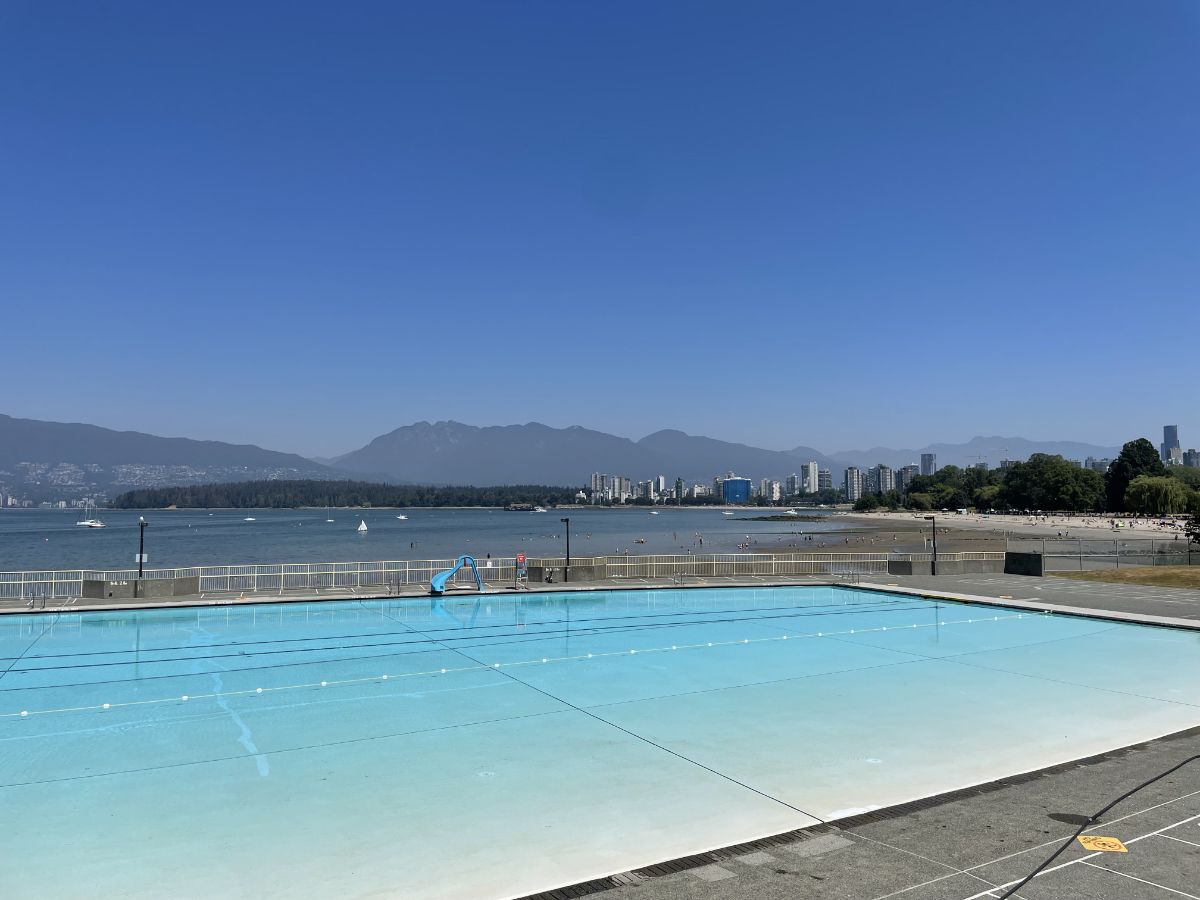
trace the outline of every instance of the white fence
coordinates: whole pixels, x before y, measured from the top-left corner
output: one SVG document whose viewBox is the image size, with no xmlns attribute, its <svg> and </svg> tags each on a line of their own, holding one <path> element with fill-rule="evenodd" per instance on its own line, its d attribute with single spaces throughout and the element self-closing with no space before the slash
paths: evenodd
<svg viewBox="0 0 1200 900">
<path fill-rule="evenodd" d="M 842 576 L 887 575 L 889 561 L 928 562 L 931 553 L 835 553 L 662 555 L 637 556 L 573 557 L 570 566 L 575 580 L 646 578 L 745 576 Z M 282 593 L 290 591 L 355 590 L 398 590 L 411 585 L 428 584 L 435 573 L 451 568 L 454 560 L 442 560 L 294 563 L 149 569 L 141 575 L 145 580 L 197 578 L 201 594 L 242 593 Z M 0 572 L 0 600 L 75 598 L 82 596 L 84 581 L 127 582 L 138 578 L 136 569 Z M 481 577 L 488 583 L 512 583 L 516 581 L 516 559 L 510 557 L 476 560 Z M 1003 552 L 939 553 L 939 561 L 1003 560 Z M 560 558 L 528 558 L 527 563 L 532 573 L 564 568 L 566 559 Z M 453 583 L 467 585 L 475 579 L 468 566 L 454 575 Z"/>
</svg>

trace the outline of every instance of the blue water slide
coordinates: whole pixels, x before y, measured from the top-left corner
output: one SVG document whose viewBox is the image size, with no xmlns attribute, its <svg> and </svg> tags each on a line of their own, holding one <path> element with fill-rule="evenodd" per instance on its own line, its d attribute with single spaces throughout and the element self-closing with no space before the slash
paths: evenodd
<svg viewBox="0 0 1200 900">
<path fill-rule="evenodd" d="M 469 556 L 459 556 L 451 569 L 435 574 L 431 580 L 431 595 L 440 595 L 444 593 L 446 584 L 460 568 L 468 564 L 473 572 L 479 592 L 484 592 L 483 582 L 473 557 Z"/>
</svg>

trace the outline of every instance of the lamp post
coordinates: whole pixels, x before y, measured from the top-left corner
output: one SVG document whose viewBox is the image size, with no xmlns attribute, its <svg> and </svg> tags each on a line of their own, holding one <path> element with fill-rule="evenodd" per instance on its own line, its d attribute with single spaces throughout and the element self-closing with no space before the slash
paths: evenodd
<svg viewBox="0 0 1200 900">
<path fill-rule="evenodd" d="M 570 517 L 564 517 L 559 520 L 566 525 L 566 564 L 564 570 L 564 582 L 569 582 L 570 554 Z"/>
<path fill-rule="evenodd" d="M 137 555 L 138 569 L 138 579 L 135 584 L 134 597 L 138 597 L 140 590 L 140 583 L 143 577 L 144 569 L 144 564 L 146 557 L 144 550 L 144 535 L 149 523 L 143 517 L 139 516 L 139 550 Z"/>
<path fill-rule="evenodd" d="M 932 525 L 933 539 L 933 556 L 931 566 L 931 575 L 938 575 L 937 560 L 936 523 L 936 515 L 923 516 L 925 520 L 931 521 Z"/>
</svg>

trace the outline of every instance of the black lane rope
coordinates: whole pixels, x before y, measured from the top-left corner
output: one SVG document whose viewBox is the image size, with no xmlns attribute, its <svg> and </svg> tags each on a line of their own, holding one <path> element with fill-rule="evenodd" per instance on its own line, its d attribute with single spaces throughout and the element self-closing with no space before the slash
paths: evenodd
<svg viewBox="0 0 1200 900">
<path fill-rule="evenodd" d="M 664 612 L 624 615 L 600 616 L 578 619 L 577 623 L 635 621 L 643 619 L 660 619 L 689 615 L 719 615 L 727 613 L 746 613 L 800 610 L 811 611 L 817 615 L 833 615 L 843 610 L 845 614 L 860 614 L 864 612 L 885 612 L 895 609 L 903 610 L 923 607 L 901 606 L 904 601 L 881 601 L 869 603 L 845 604 L 820 604 L 789 606 L 749 607 L 745 609 L 691 610 L 670 613 Z M 413 634 L 411 630 L 401 631 L 379 631 L 353 634 L 331 635 L 223 642 L 206 645 L 213 647 L 242 647 L 325 640 L 344 640 L 405 635 Z M 17 658 L 40 659 L 62 656 L 95 656 L 130 652 L 127 650 L 105 650 L 68 654 L 23 654 Z M 425 629 L 424 633 L 431 634 L 462 631 L 463 626 Z M 569 620 L 559 618 L 529 623 L 532 627 L 563 624 Z M 473 630 L 512 628 L 513 623 L 500 623 L 492 625 L 469 626 Z M 147 651 L 152 652 L 185 649 L 191 645 L 167 645 Z M 12 657 L 0 657 L 0 662 L 15 659 Z M 665 622 L 661 624 L 693 624 L 687 622 L 681 623 Z M 393 621 L 400 621 L 389 615 L 385 617 Z"/>
<path fill-rule="evenodd" d="M 1047 867 L 1082 835 L 1084 831 L 1094 824 L 1108 811 L 1133 795 L 1189 764 L 1200 760 L 1200 753 L 1185 759 L 1163 772 L 1124 793 L 1087 818 L 1080 826 L 1055 852 L 1023 879 L 1001 896 L 999 900 L 1011 897 Z"/>
<path fill-rule="evenodd" d="M 569 708 L 628 735 L 633 738 L 756 794 L 821 823 L 825 820 L 794 805 L 780 798 L 776 797 L 684 755 L 607 719 L 587 709 L 583 708 L 515 676 L 507 671 L 492 669 L 496 673 L 504 676 L 519 684 Z M 447 647 L 449 651 L 457 654 L 478 665 L 485 665 L 460 649 Z M 415 633 L 421 633 L 413 628 Z M 400 624 L 405 625 L 397 619 Z"/>
<path fill-rule="evenodd" d="M 0 658 L 0 662 L 9 661 L 9 665 L 0 672 L 0 681 L 12 671 L 17 663 L 50 631 L 61 617 L 62 613 L 58 612 L 51 620 L 33 640 L 29 643 L 21 654 L 14 658 Z M 18 672 L 25 671 L 18 669 Z"/>
<path fill-rule="evenodd" d="M 484 635 L 460 634 L 443 638 L 424 637 L 418 640 L 348 644 L 229 653 L 141 660 L 142 665 L 226 659 L 241 659 L 275 655 L 328 652 L 356 649 L 374 649 L 382 647 L 416 647 L 447 642 L 474 642 L 472 646 L 481 647 L 502 646 L 555 638 L 564 634 L 583 636 L 606 636 L 656 630 L 667 627 L 683 627 L 826 616 L 826 613 L 793 613 L 777 616 L 754 616 L 617 626 L 592 626 L 581 629 L 557 629 L 550 631 L 522 631 L 510 640 L 492 640 L 509 635 Z M 16 668 L 17 656 L 10 671 L 20 673 L 101 668 L 130 665 L 127 659 L 31 666 Z M 89 653 L 42 656 L 38 659 L 68 659 L 98 655 Z M 915 606 L 890 611 L 898 612 L 925 609 Z M 141 649 L 142 654 L 164 652 L 158 649 Z M 134 650 L 103 651 L 128 655 Z M 852 614 L 861 615 L 879 611 L 865 610 Z M 441 629 L 458 633 L 466 629 Z M 425 634 L 412 628 L 409 634 Z"/>
</svg>

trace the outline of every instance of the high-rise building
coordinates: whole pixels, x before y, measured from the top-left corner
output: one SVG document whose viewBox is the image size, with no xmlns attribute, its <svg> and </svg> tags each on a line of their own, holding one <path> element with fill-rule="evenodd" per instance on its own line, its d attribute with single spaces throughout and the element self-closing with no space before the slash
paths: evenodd
<svg viewBox="0 0 1200 900">
<path fill-rule="evenodd" d="M 869 492 L 877 493 L 886 493 L 895 489 L 895 480 L 894 471 L 889 467 L 883 464 L 878 464 L 869 470 L 867 478 Z"/>
<path fill-rule="evenodd" d="M 674 487 L 674 498 L 678 504 L 685 497 L 685 486 L 682 477 L 677 477 Z"/>
<path fill-rule="evenodd" d="M 1103 474 L 1107 472 L 1111 462 L 1111 458 L 1102 458 L 1086 457 L 1084 463 L 1084 467 L 1093 471 Z"/>
<path fill-rule="evenodd" d="M 909 464 L 900 468 L 896 473 L 896 489 L 902 493 L 906 493 L 910 489 L 913 479 L 919 475 L 920 471 L 918 464 Z"/>
<path fill-rule="evenodd" d="M 935 474 L 937 470 L 936 458 L 936 454 L 932 453 L 921 453 L 920 474 L 924 476 L 929 476 Z"/>
<path fill-rule="evenodd" d="M 752 483 L 750 479 L 734 476 L 721 479 L 722 498 L 725 503 L 738 504 L 748 503 L 751 493 Z"/>
<path fill-rule="evenodd" d="M 814 461 L 810 461 L 804 465 L 802 472 L 803 474 L 803 482 L 805 491 L 810 494 L 816 493 L 820 488 L 820 482 L 818 464 Z"/>
<path fill-rule="evenodd" d="M 803 492 L 803 480 L 801 476 L 797 474 L 791 474 L 786 477 L 785 482 L 785 493 L 789 496 L 795 496 Z"/>
<path fill-rule="evenodd" d="M 1163 441 L 1160 447 L 1160 453 L 1162 461 L 1169 464 L 1172 457 L 1171 449 L 1179 449 L 1178 425 L 1165 425 L 1163 428 Z"/>
<path fill-rule="evenodd" d="M 863 495 L 864 489 L 864 477 L 862 472 L 856 467 L 851 466 L 846 469 L 844 480 L 844 486 L 847 501 L 852 502 L 856 501 Z"/>
<path fill-rule="evenodd" d="M 667 489 L 666 484 L 666 477 L 663 475 L 659 475 L 654 480 L 656 493 L 660 495 L 665 494 Z"/>
<path fill-rule="evenodd" d="M 759 488 L 759 495 L 768 502 L 777 502 L 782 499 L 781 488 L 781 482 L 767 478 L 761 480 Z"/>
<path fill-rule="evenodd" d="M 1200 468 L 1200 452 L 1195 449 L 1189 449 L 1183 453 L 1183 465 L 1194 468 Z"/>
<path fill-rule="evenodd" d="M 817 490 L 821 491 L 828 490 L 832 490 L 832 483 L 831 470 L 827 469 L 820 469 L 818 473 Z"/>
</svg>

